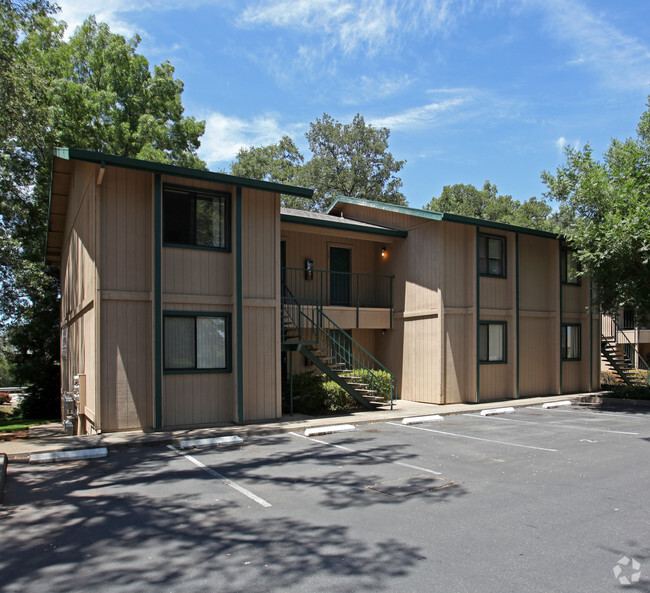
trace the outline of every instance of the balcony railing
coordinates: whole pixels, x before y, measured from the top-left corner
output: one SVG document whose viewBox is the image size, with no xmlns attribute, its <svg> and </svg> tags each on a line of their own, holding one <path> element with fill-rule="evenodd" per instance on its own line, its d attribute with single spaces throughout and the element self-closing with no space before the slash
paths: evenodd
<svg viewBox="0 0 650 593">
<path fill-rule="evenodd" d="M 282 281 L 294 297 L 302 300 L 306 299 L 318 303 L 322 306 L 338 306 L 360 308 L 385 308 L 392 309 L 393 303 L 392 293 L 393 283 L 393 276 L 321 270 L 307 270 L 303 268 L 282 268 Z"/>
</svg>

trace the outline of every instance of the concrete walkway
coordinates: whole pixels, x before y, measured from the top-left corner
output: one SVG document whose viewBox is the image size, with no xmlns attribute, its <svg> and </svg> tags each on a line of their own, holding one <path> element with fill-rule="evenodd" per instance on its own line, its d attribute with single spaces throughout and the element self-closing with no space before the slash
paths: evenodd
<svg viewBox="0 0 650 593">
<path fill-rule="evenodd" d="M 197 439 L 233 435 L 240 437 L 276 434 L 293 431 L 303 431 L 308 428 L 341 424 L 364 424 L 397 421 L 410 417 L 436 414 L 447 415 L 479 412 L 483 409 L 540 405 L 547 402 L 568 400 L 575 401 L 584 401 L 603 392 L 594 392 L 559 396 L 539 397 L 484 403 L 439 405 L 396 400 L 393 410 L 362 411 L 328 416 L 314 417 L 301 415 L 285 416 L 277 420 L 242 425 L 228 424 L 208 428 L 166 431 L 130 431 L 109 433 L 97 435 L 65 436 L 59 423 L 30 428 L 30 438 L 0 442 L 0 458 L 4 453 L 10 461 L 27 461 L 30 454 L 100 447 L 106 447 L 110 450 L 121 447 L 154 446 L 169 444 L 182 440 Z"/>
</svg>

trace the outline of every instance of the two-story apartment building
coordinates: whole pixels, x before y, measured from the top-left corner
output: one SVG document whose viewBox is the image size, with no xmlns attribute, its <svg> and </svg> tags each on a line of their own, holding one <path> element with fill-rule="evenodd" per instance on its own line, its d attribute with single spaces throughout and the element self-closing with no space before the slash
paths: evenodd
<svg viewBox="0 0 650 593">
<path fill-rule="evenodd" d="M 402 399 L 435 403 L 472 402 L 592 390 L 599 386 L 600 326 L 598 314 L 589 312 L 590 280 L 577 281 L 570 275 L 570 251 L 556 236 L 538 231 L 452 215 L 342 197 L 325 214 L 281 209 L 281 194 L 310 198 L 307 189 L 72 149 L 58 149 L 54 159 L 46 261 L 61 269 L 62 390 L 71 391 L 73 376 L 80 375 L 79 429 L 83 432 L 199 426 L 277 418 L 282 414 L 282 373 L 317 368 L 344 379 L 348 390 L 366 407 L 375 406 L 372 385 L 356 380 L 356 369 L 383 370 L 392 376 L 393 394 Z"/>
</svg>

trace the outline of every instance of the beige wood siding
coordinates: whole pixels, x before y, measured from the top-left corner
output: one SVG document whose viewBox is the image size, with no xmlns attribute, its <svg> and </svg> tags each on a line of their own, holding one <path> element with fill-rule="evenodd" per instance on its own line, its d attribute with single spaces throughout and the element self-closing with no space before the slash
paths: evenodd
<svg viewBox="0 0 650 593">
<path fill-rule="evenodd" d="M 96 169 L 93 165 L 75 163 L 71 166 L 74 173 L 70 186 L 65 223 L 65 230 L 60 272 L 61 282 L 61 329 L 67 332 L 67 357 L 61 359 L 61 387 L 63 391 L 72 391 L 74 375 L 87 375 L 86 386 L 86 403 L 78 413 L 88 416 L 94 423 L 96 410 L 97 388 L 95 377 L 96 330 L 95 318 L 96 314 L 95 295 L 96 277 L 95 269 L 96 255 L 95 232 L 96 206 Z"/>
<path fill-rule="evenodd" d="M 101 227 L 100 231 L 101 351 L 100 367 L 102 404 L 101 429 L 107 431 L 152 427 L 153 422 L 152 355 L 152 250 L 153 246 L 152 223 L 152 175 L 144 172 L 107 166 L 101 186 L 100 209 Z"/>
<path fill-rule="evenodd" d="M 242 214 L 243 320 L 243 367 L 244 421 L 281 417 L 280 327 L 280 195 L 245 189 L 242 196 L 243 208 Z"/>
</svg>

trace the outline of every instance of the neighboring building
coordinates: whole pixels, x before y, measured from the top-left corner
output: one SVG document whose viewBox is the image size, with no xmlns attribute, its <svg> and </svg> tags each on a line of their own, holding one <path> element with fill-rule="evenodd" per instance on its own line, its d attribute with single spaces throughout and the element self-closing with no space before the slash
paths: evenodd
<svg viewBox="0 0 650 593">
<path fill-rule="evenodd" d="M 374 382 L 378 369 L 386 370 L 398 398 L 431 403 L 475 402 L 595 390 L 599 386 L 600 317 L 587 311 L 590 295 L 589 279 L 576 280 L 571 274 L 571 253 L 556 237 L 548 233 L 474 219 L 343 197 L 326 214 L 280 209 L 281 193 L 309 198 L 311 190 L 71 149 L 60 149 L 54 158 L 47 261 L 61 267 L 62 390 L 72 391 L 73 376 L 80 375 L 79 427 L 82 432 L 197 426 L 278 418 L 282 412 L 282 376 L 317 367 L 332 376 L 366 407 L 378 405 Z"/>
</svg>

